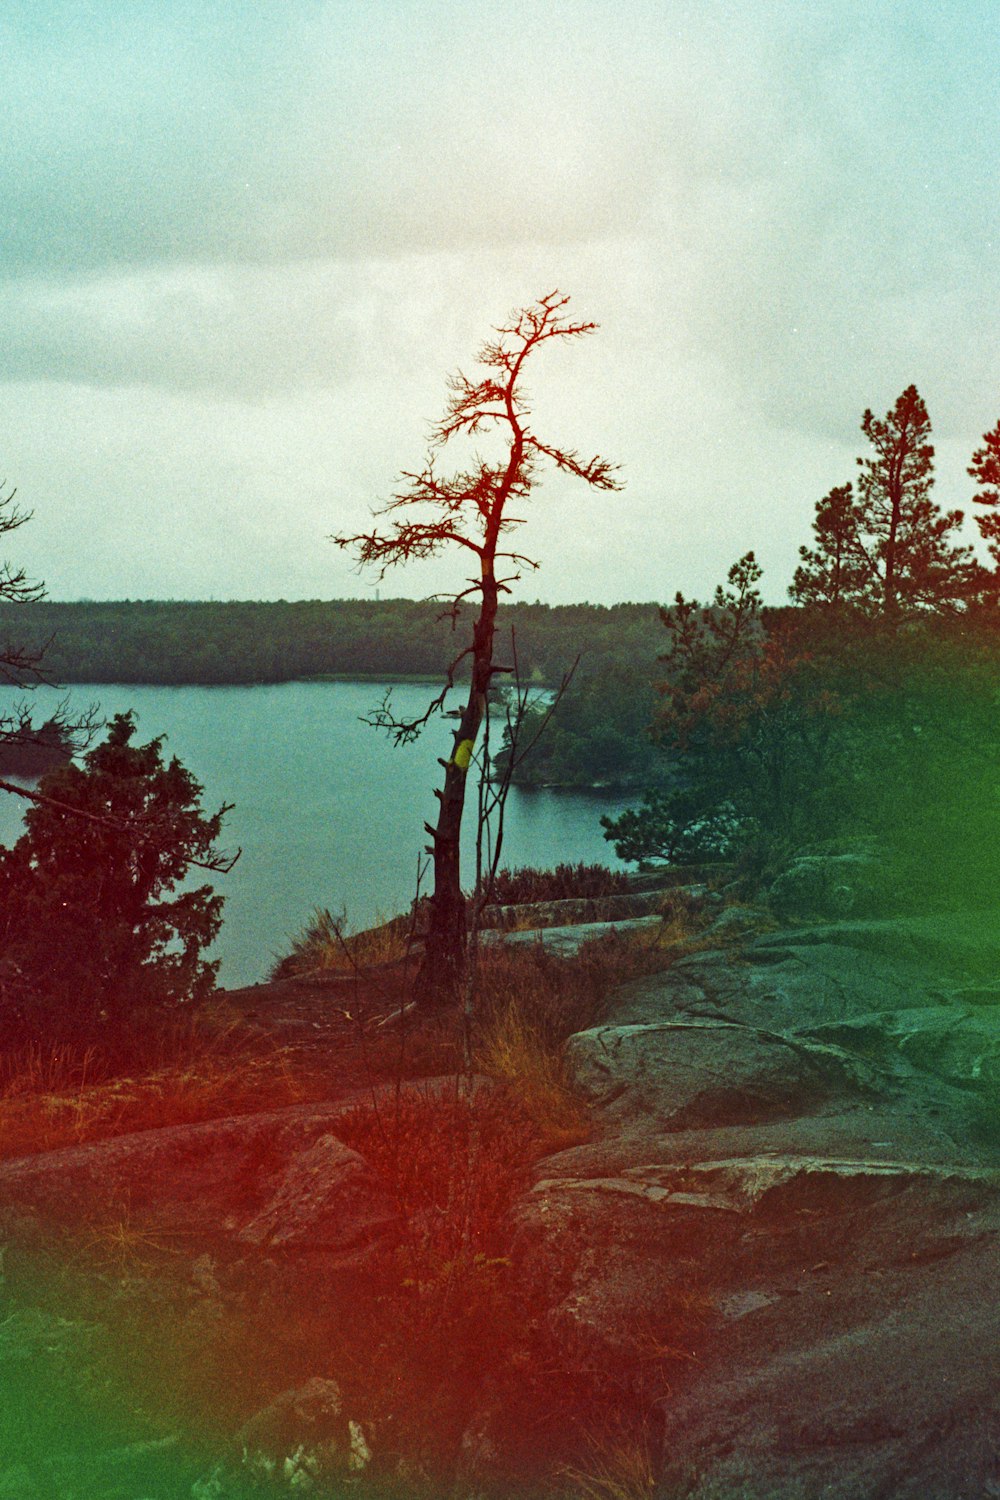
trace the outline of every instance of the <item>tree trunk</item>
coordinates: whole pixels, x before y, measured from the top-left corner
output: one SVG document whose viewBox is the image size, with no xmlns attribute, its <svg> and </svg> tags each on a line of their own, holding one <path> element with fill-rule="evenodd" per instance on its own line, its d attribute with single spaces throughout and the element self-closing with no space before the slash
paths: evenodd
<svg viewBox="0 0 1000 1500">
<path fill-rule="evenodd" d="M 456 995 L 464 975 L 466 954 L 466 920 L 465 899 L 461 889 L 460 838 L 469 768 L 486 709 L 487 697 L 493 674 L 493 642 L 498 596 L 491 559 L 483 558 L 482 607 L 474 628 L 472 658 L 472 678 L 469 694 L 457 732 L 451 758 L 445 764 L 444 788 L 437 793 L 440 805 L 436 828 L 427 827 L 432 839 L 430 847 L 434 863 L 434 888 L 430 903 L 423 958 L 415 983 L 416 998 L 423 1003 L 445 1002 Z"/>
</svg>

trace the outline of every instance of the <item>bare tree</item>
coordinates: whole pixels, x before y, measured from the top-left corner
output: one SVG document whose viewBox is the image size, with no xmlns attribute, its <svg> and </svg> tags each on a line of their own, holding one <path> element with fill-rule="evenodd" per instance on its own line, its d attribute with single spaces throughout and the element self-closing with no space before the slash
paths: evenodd
<svg viewBox="0 0 1000 1500">
<path fill-rule="evenodd" d="M 544 441 L 530 426 L 531 410 L 521 384 L 525 364 L 535 351 L 555 339 L 573 340 L 595 331 L 597 324 L 572 319 L 565 311 L 570 298 L 555 291 L 514 313 L 477 356 L 485 372 L 475 381 L 461 372 L 451 378 L 446 414 L 433 428 L 426 465 L 418 472 L 403 472 L 400 489 L 377 515 L 393 517 L 384 529 L 334 537 L 336 544 L 355 553 L 360 565 L 375 566 L 381 579 L 390 567 L 454 548 L 472 560 L 473 577 L 450 597 L 446 613 L 457 623 L 462 599 L 478 601 L 471 636 L 447 667 L 445 686 L 417 719 L 397 720 L 387 699 L 371 720 L 401 743 L 411 740 L 443 705 L 466 658 L 472 668 L 467 695 L 444 771 L 436 826 L 427 825 L 435 874 L 423 960 L 417 980 L 417 995 L 424 1000 L 454 996 L 464 969 L 466 920 L 460 877 L 460 834 L 469 769 L 495 675 L 510 670 L 494 660 L 494 633 L 499 600 L 521 576 L 520 569 L 538 565 L 522 553 L 502 545 L 506 536 L 526 519 L 510 510 L 529 499 L 544 461 L 602 491 L 620 489 L 616 466 L 597 455 L 584 461 L 577 451 Z M 470 466 L 444 477 L 436 468 L 437 453 L 456 438 L 475 438 L 488 433 L 499 434 L 502 448 L 494 462 L 474 453 Z M 513 570 L 498 577 L 497 565 Z"/>
</svg>

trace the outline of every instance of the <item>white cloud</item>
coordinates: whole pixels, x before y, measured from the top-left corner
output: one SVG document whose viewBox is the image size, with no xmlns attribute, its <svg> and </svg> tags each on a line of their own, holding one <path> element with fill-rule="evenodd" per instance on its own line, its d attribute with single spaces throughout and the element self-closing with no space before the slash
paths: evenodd
<svg viewBox="0 0 1000 1500">
<path fill-rule="evenodd" d="M 6 8 L 5 226 L 3 463 L 36 509 L 31 553 L 55 594 L 337 593 L 361 588 L 321 538 L 357 524 L 402 468 L 418 461 L 445 382 L 510 307 L 560 284 L 603 327 L 595 340 L 540 361 L 530 377 L 544 431 L 626 462 L 624 508 L 589 510 L 555 483 L 546 485 L 530 529 L 545 567 L 536 587 L 552 597 L 610 599 L 707 590 L 734 557 L 754 544 L 785 582 L 819 495 L 850 474 L 862 408 L 884 409 L 913 380 L 925 396 L 948 459 L 951 494 L 962 499 L 961 455 L 996 418 L 1000 232 L 992 180 L 998 91 L 986 7 L 924 3 L 661 3 L 379 3 L 84 5 Z"/>
</svg>

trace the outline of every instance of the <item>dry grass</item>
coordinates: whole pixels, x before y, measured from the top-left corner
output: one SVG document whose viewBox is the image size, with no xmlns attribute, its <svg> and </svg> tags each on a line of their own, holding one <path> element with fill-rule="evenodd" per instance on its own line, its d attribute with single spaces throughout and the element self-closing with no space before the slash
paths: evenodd
<svg viewBox="0 0 1000 1500">
<path fill-rule="evenodd" d="M 492 944 L 480 951 L 475 990 L 474 1067 L 508 1085 L 545 1137 L 551 1150 L 582 1141 L 590 1134 L 585 1110 L 572 1093 L 564 1067 L 564 1043 L 571 1034 L 598 1025 L 606 1018 L 612 993 L 629 980 L 669 967 L 676 957 L 696 946 L 699 921 L 681 897 L 667 897 L 662 922 L 647 928 L 609 935 L 584 944 L 574 957 L 561 957 L 539 945 Z"/>
<path fill-rule="evenodd" d="M 344 1383 L 354 1408 L 366 1412 L 388 1449 L 404 1458 L 411 1473 L 431 1475 L 449 1471 L 487 1371 L 504 1367 L 523 1322 L 524 1309 L 509 1261 L 509 1215 L 541 1150 L 538 1132 L 513 1099 L 502 1090 L 470 1087 L 457 1079 L 454 1087 L 419 1095 L 410 1091 L 346 1111 L 336 1125 L 336 1134 L 364 1155 L 399 1208 L 399 1243 L 383 1251 L 370 1272 L 370 1285 L 325 1328 L 308 1332 Z"/>
<path fill-rule="evenodd" d="M 258 1034 L 218 1006 L 212 1011 L 177 1016 L 170 1024 L 135 1025 L 114 1052 L 99 1044 L 76 1047 L 35 1042 L 0 1058 L 0 1158 L 51 1150 L 141 1129 L 196 1122 L 325 1097 L 319 1060 L 311 1064 Z M 539 946 L 492 945 L 479 950 L 475 989 L 474 1066 L 510 1087 L 550 1150 L 587 1138 L 587 1121 L 565 1080 L 561 1053 L 566 1037 L 603 1020 L 612 992 L 625 981 L 668 965 L 679 951 L 691 951 L 696 923 L 682 901 L 671 899 L 659 926 L 585 945 L 574 958 L 560 958 Z M 458 1070 L 462 1053 L 458 1016 L 434 1013 L 406 1031 L 367 1031 L 359 1065 L 375 1078 L 412 1077 Z M 379 964 L 405 950 L 410 919 L 402 917 L 369 932 L 330 940 L 327 966 Z M 316 943 L 302 963 L 314 966 L 325 925 L 316 928 Z"/>
<path fill-rule="evenodd" d="M 126 1203 L 118 1214 L 92 1223 L 82 1241 L 82 1251 L 101 1268 L 119 1279 L 138 1272 L 146 1272 L 162 1261 L 164 1254 L 176 1252 L 191 1239 L 189 1233 L 170 1231 L 133 1218 L 130 1204 Z"/>
<path fill-rule="evenodd" d="M 317 908 L 304 928 L 292 939 L 289 952 L 273 964 L 269 978 L 276 980 L 317 971 L 351 972 L 369 967 L 395 962 L 406 957 L 412 945 L 413 918 L 408 914 L 389 919 L 379 916 L 374 926 L 357 933 L 348 933 L 345 912 L 335 916 L 326 908 Z"/>
<path fill-rule="evenodd" d="M 97 1046 L 91 1045 L 82 1049 L 67 1043 L 47 1045 L 40 1041 L 33 1041 L 0 1054 L 0 1099 L 45 1093 L 59 1093 L 92 1085 L 107 1076 L 108 1068 L 107 1059 Z"/>
<path fill-rule="evenodd" d="M 570 1465 L 563 1468 L 562 1475 L 572 1486 L 563 1500 L 649 1500 L 654 1495 L 657 1482 L 648 1435 L 644 1430 L 628 1430 L 625 1426 L 612 1427 L 607 1432 L 588 1438 L 586 1453 L 580 1462 L 586 1467 Z"/>
<path fill-rule="evenodd" d="M 39 1042 L 5 1057 L 0 1086 L 0 1160 L 47 1151 L 139 1130 L 191 1123 L 274 1108 L 322 1096 L 322 1079 L 293 1064 L 288 1050 L 264 1043 L 233 1026 L 220 1032 L 196 1034 L 189 1028 L 173 1039 L 174 1055 L 170 1058 L 170 1037 L 147 1042 L 152 1065 L 126 1076 L 95 1046 L 78 1053 L 67 1047 L 44 1048 Z"/>
<path fill-rule="evenodd" d="M 511 1088 L 525 1112 L 544 1137 L 549 1150 L 561 1149 L 588 1139 L 590 1130 L 587 1114 L 580 1101 L 574 1096 L 567 1080 L 561 1046 L 529 1019 L 525 1006 L 512 999 L 503 1009 L 494 1010 L 477 1034 L 474 1049 L 474 1065 L 476 1070 L 501 1081 Z"/>
</svg>

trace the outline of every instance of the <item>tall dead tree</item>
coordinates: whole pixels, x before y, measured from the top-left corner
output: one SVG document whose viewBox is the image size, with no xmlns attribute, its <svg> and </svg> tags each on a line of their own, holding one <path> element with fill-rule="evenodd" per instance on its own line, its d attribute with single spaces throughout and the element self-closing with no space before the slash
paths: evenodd
<svg viewBox="0 0 1000 1500">
<path fill-rule="evenodd" d="M 336 544 L 354 552 L 360 564 L 375 566 L 381 579 L 390 567 L 454 548 L 472 558 L 473 577 L 449 598 L 447 613 L 458 622 L 463 599 L 478 601 L 471 637 L 448 665 L 444 687 L 418 719 L 397 720 L 387 699 L 371 720 L 401 743 L 413 739 L 445 702 L 460 666 L 468 657 L 471 667 L 467 698 L 458 721 L 451 754 L 440 762 L 444 772 L 436 826 L 428 825 L 434 882 L 417 995 L 424 1000 L 454 995 L 465 963 L 466 918 L 460 875 L 460 837 L 468 772 L 494 677 L 507 669 L 494 661 L 494 633 L 499 600 L 520 577 L 520 568 L 538 565 L 520 552 L 501 546 L 505 535 L 526 518 L 511 511 L 529 498 L 545 460 L 600 490 L 618 490 L 617 467 L 599 456 L 583 461 L 577 451 L 543 441 L 530 426 L 531 410 L 522 387 L 523 368 L 534 352 L 554 339 L 576 339 L 595 331 L 597 324 L 573 320 L 565 311 L 570 298 L 555 291 L 514 313 L 478 353 L 484 373 L 476 380 L 460 372 L 450 379 L 446 415 L 434 426 L 424 468 L 401 475 L 401 487 L 377 516 L 393 517 L 384 529 L 333 537 Z M 439 451 L 457 438 L 477 439 L 489 432 L 500 438 L 500 451 L 493 462 L 474 452 L 469 466 L 444 477 L 434 463 Z M 513 570 L 499 577 L 497 566 Z"/>
</svg>

